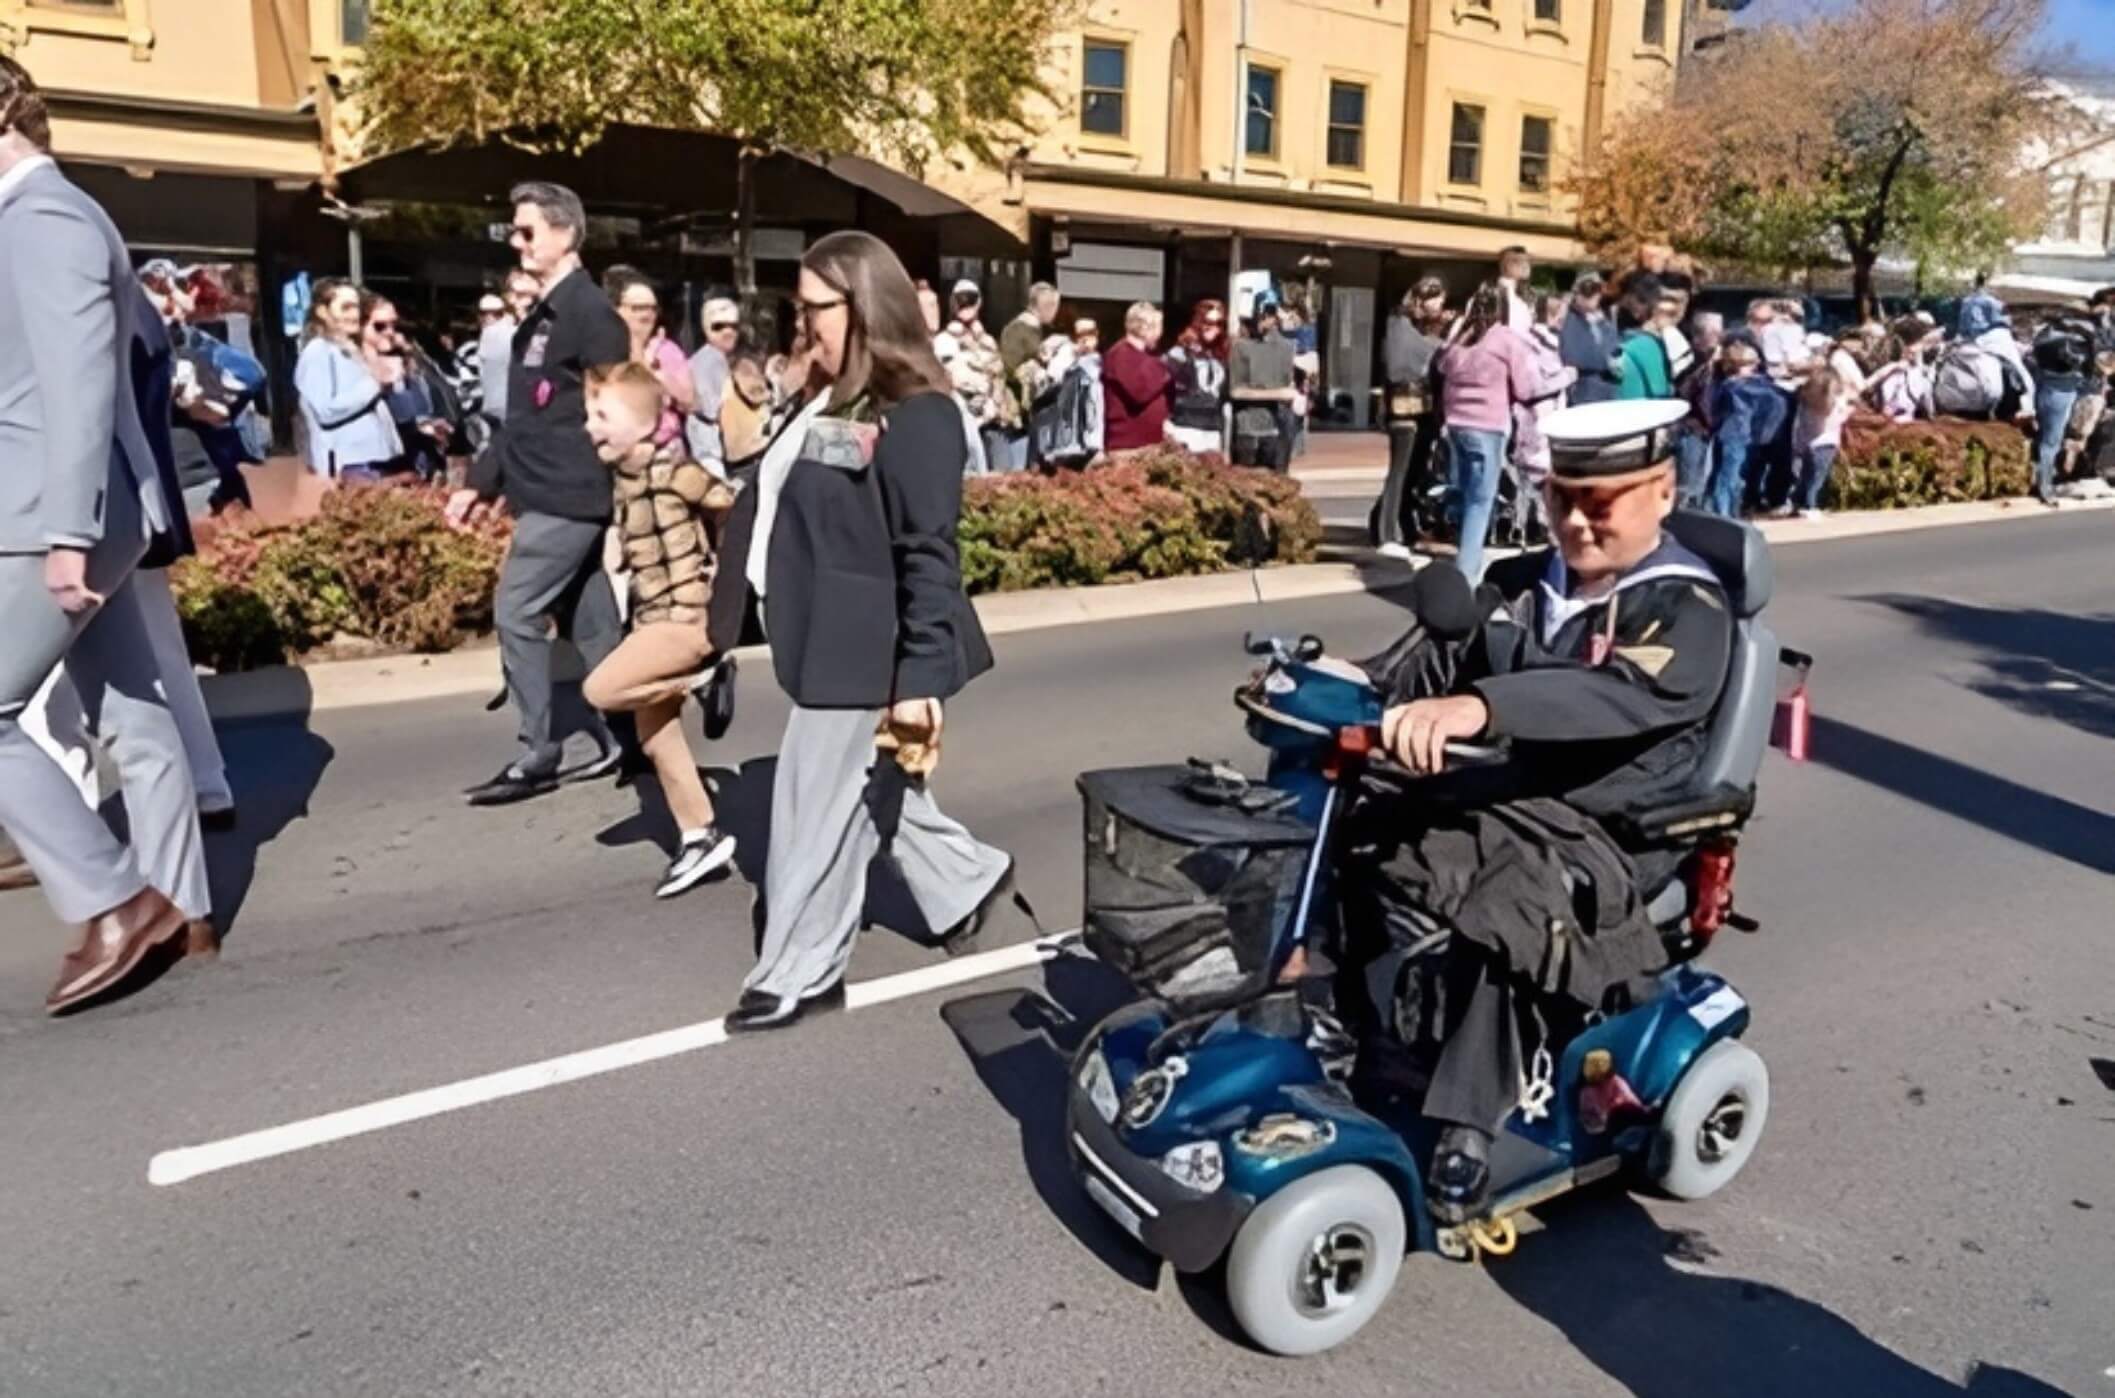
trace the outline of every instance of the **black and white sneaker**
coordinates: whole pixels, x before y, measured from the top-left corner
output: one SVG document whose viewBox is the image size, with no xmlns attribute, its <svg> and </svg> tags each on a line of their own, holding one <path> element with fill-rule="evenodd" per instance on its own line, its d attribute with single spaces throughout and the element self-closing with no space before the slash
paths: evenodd
<svg viewBox="0 0 2115 1398">
<path fill-rule="evenodd" d="M 654 895 L 662 899 L 678 896 L 730 866 L 736 847 L 735 838 L 709 826 L 705 831 L 685 841 L 668 867 Z"/>
</svg>

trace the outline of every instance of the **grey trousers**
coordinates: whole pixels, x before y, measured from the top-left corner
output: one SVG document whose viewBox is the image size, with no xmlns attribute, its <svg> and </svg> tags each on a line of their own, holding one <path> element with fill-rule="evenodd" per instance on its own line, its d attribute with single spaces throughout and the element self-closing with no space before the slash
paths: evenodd
<svg viewBox="0 0 2115 1398">
<path fill-rule="evenodd" d="M 189 916 L 203 917 L 210 909 L 194 788 L 177 725 L 164 694 L 147 618 L 132 577 L 111 581 L 91 563 L 91 582 L 106 591 L 107 602 L 84 624 L 60 611 L 43 586 L 44 556 L 0 555 L 0 688 L 0 822 L 35 872 L 57 917 L 78 924 L 118 906 L 152 883 Z M 121 778 L 133 849 L 121 845 L 54 759 L 23 730 L 19 715 L 62 659 L 94 735 L 108 743 Z"/>
<path fill-rule="evenodd" d="M 881 715 L 878 710 L 813 710 L 794 706 L 784 733 L 774 782 L 765 888 L 766 926 L 759 959 L 743 988 L 803 998 L 828 990 L 845 975 L 866 901 L 868 868 L 880 848 L 880 837 L 866 799 L 869 772 L 878 758 L 873 738 Z M 963 826 L 943 814 L 922 783 L 905 792 L 901 817 L 891 848 L 908 890 L 930 929 L 941 932 L 963 919 L 995 885 L 1009 862 L 1004 852 L 975 840 Z"/>
<path fill-rule="evenodd" d="M 560 633 L 576 644 L 591 671 L 608 657 L 622 638 L 622 624 L 609 581 L 602 566 L 605 525 L 528 512 L 519 518 L 497 586 L 495 616 L 507 686 L 520 719 L 521 763 L 531 771 L 555 771 L 560 759 L 560 745 L 552 740 L 552 643 L 545 619 L 556 619 Z M 606 749 L 612 742 L 605 727 L 596 735 Z"/>
</svg>

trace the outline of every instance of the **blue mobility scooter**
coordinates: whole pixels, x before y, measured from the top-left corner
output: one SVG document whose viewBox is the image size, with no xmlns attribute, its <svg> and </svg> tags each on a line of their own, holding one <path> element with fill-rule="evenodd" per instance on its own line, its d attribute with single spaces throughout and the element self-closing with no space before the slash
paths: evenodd
<svg viewBox="0 0 2115 1398">
<path fill-rule="evenodd" d="M 1272 646 L 1268 666 L 1236 695 L 1252 734 L 1272 751 L 1269 778 L 1253 785 L 1221 766 L 1138 768 L 1086 773 L 1087 944 L 1150 997 L 1113 1013 L 1086 1038 L 1070 1067 L 1069 1152 L 1087 1193 L 1130 1234 L 1182 1271 L 1205 1271 L 1223 1258 L 1230 1309 L 1251 1340 L 1280 1354 L 1316 1353 L 1346 1341 L 1379 1310 L 1410 1246 L 1466 1261 L 1513 1250 L 1519 1212 L 1627 1168 L 1676 1198 L 1701 1199 L 1728 1184 L 1753 1154 L 1770 1106 L 1764 1060 L 1740 1041 L 1751 1012 L 1732 985 L 1690 964 L 1731 914 L 1731 859 L 1771 733 L 1780 645 L 1759 616 L 1771 596 L 1772 564 L 1760 534 L 1739 522 L 1680 513 L 1668 528 L 1719 573 L 1738 619 L 1726 689 L 1712 717 L 1697 782 L 1681 801 L 1633 817 L 1631 838 L 1680 856 L 1679 872 L 1649 896 L 1670 960 L 1642 1004 L 1545 1036 L 1533 1078 L 1492 1148 L 1489 1208 L 1463 1226 L 1442 1226 L 1428 1213 L 1420 1174 L 1437 1130 L 1398 1095 L 1368 1092 L 1352 1069 L 1358 1046 L 1336 1018 L 1275 981 L 1291 949 L 1326 909 L 1337 806 L 1354 781 L 1387 776 L 1372 749 L 1382 701 L 1358 670 L 1322 656 L 1319 642 Z M 1453 755 L 1463 765 L 1494 756 L 1463 747 Z"/>
</svg>

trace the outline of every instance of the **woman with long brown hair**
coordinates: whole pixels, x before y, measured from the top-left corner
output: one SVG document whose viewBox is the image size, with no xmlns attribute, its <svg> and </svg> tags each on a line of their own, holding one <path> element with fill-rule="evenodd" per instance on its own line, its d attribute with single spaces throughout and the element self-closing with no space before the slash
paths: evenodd
<svg viewBox="0 0 2115 1398">
<path fill-rule="evenodd" d="M 759 598 L 777 680 L 793 702 L 775 773 L 761 953 L 725 1026 L 736 1033 L 782 1027 L 840 991 L 865 902 L 867 868 L 886 842 L 925 921 L 952 953 L 967 945 L 1012 882 L 1012 860 L 941 813 L 925 784 L 939 754 L 944 702 L 992 664 L 991 652 L 962 586 L 956 540 L 971 427 L 935 355 L 912 281 L 887 245 L 863 232 L 840 232 L 817 242 L 802 259 L 797 307 L 808 344 L 807 402 L 773 442 L 731 520 L 715 604 L 717 635 L 742 608 L 743 579 Z"/>
</svg>

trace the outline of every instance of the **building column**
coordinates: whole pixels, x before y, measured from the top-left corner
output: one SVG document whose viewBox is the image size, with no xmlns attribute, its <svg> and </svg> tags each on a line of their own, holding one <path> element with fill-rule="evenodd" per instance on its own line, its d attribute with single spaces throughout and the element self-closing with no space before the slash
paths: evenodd
<svg viewBox="0 0 2115 1398">
<path fill-rule="evenodd" d="M 1424 202 L 1426 159 L 1426 118 L 1428 106 L 1430 40 L 1433 0 L 1412 0 L 1407 30 L 1403 135 L 1398 198 L 1402 204 L 1416 205 Z"/>
<path fill-rule="evenodd" d="M 1591 37 L 1588 59 L 1587 88 L 1583 126 L 1583 159 L 1589 164 L 1598 158 L 1603 137 L 1614 0 L 1593 0 Z"/>
</svg>

